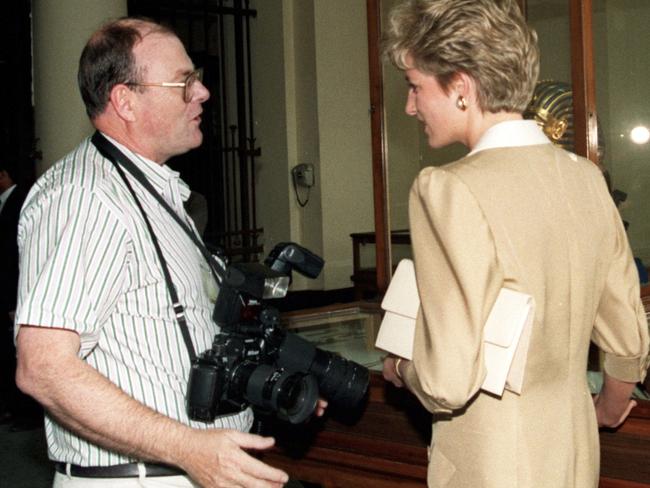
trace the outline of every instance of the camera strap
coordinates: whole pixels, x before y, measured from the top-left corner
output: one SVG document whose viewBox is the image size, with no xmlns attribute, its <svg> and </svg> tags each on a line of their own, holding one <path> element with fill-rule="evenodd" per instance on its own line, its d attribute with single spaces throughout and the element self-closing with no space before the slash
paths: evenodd
<svg viewBox="0 0 650 488">
<path fill-rule="evenodd" d="M 175 211 L 152 185 L 142 171 L 122 152 L 97 130 L 90 140 L 96 147 L 102 156 L 109 160 L 115 167 L 134 199 L 145 221 L 161 266 L 171 300 L 174 312 L 190 357 L 191 362 L 196 359 L 196 353 L 192 343 L 185 317 L 184 307 L 180 301 L 165 259 L 149 219 L 124 172 L 123 168 L 129 172 L 161 205 L 174 219 L 188 235 L 206 260 L 217 283 L 222 283 L 224 273 L 218 270 L 218 266 L 213 256 L 191 228 Z"/>
</svg>

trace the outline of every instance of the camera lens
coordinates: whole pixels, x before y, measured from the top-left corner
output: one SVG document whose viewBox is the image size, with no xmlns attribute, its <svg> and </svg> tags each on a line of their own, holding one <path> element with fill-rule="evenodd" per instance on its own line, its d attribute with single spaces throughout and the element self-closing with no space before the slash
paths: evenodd
<svg viewBox="0 0 650 488">
<path fill-rule="evenodd" d="M 367 391 L 369 383 L 369 373 L 367 368 L 336 354 L 319 349 L 308 341 L 294 334 L 286 333 L 278 352 L 278 365 L 294 371 L 305 371 L 315 376 L 318 381 L 318 387 L 323 396 L 335 406 L 344 409 L 352 409 L 359 405 Z"/>
<path fill-rule="evenodd" d="M 278 390 L 277 401 L 278 411 L 280 418 L 286 419 L 292 423 L 300 423 L 308 419 L 313 413 L 316 408 L 318 400 L 318 386 L 316 380 L 312 375 L 297 373 L 289 375 Z"/>
<path fill-rule="evenodd" d="M 355 408 L 365 396 L 369 382 L 369 374 L 368 369 L 345 358 L 317 348 L 313 364 L 309 371 L 319 379 L 319 387 L 322 391 L 324 396 L 330 400 L 334 405 L 347 410 Z"/>
<path fill-rule="evenodd" d="M 253 405 L 268 411 L 275 412 L 280 419 L 296 424 L 303 422 L 309 418 L 315 411 L 319 396 L 318 385 L 315 378 L 311 375 L 302 373 L 294 373 L 265 364 L 258 365 L 248 361 L 239 366 L 233 376 L 238 376 L 236 383 L 245 385 L 244 398 Z"/>
</svg>

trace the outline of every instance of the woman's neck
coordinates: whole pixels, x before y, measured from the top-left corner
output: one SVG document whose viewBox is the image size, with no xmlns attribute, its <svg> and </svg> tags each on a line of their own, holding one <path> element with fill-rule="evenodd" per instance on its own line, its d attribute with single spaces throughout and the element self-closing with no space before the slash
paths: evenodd
<svg viewBox="0 0 650 488">
<path fill-rule="evenodd" d="M 521 120 L 523 119 L 522 114 L 511 112 L 502 112 L 504 111 L 495 113 L 487 112 L 479 114 L 469 123 L 467 144 L 470 150 L 471 151 L 487 130 L 493 126 L 504 121 Z"/>
</svg>

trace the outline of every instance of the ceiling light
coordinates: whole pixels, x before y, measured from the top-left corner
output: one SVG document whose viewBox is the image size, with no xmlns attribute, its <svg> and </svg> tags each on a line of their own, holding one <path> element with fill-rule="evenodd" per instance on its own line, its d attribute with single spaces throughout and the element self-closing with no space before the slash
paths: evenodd
<svg viewBox="0 0 650 488">
<path fill-rule="evenodd" d="M 650 139 L 650 130 L 644 126 L 638 126 L 631 130 L 630 135 L 631 140 L 636 144 L 643 144 L 647 143 Z"/>
</svg>

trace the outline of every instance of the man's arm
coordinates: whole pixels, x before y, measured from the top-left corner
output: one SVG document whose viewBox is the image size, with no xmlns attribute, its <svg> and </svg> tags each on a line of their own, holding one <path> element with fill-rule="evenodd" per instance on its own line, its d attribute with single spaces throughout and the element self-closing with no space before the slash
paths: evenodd
<svg viewBox="0 0 650 488">
<path fill-rule="evenodd" d="M 635 383 L 626 382 L 613 378 L 604 372 L 604 379 L 603 386 L 600 393 L 594 397 L 597 419 L 599 427 L 608 427 L 613 428 L 617 427 L 623 423 L 631 411 L 637 404 L 634 400 L 631 400 L 632 393 L 635 387 Z"/>
<path fill-rule="evenodd" d="M 243 449 L 268 449 L 274 444 L 273 439 L 226 429 L 197 430 L 193 429 L 156 412 L 130 397 L 77 356 L 80 344 L 79 336 L 72 331 L 22 325 L 17 336 L 18 363 L 16 381 L 21 390 L 37 399 L 56 420 L 78 435 L 102 447 L 138 458 L 175 465 L 187 472 L 190 477 L 204 487 L 214 487 L 238 485 L 256 487 L 281 487 L 288 478 L 285 473 L 269 466 L 247 454 Z"/>
</svg>

